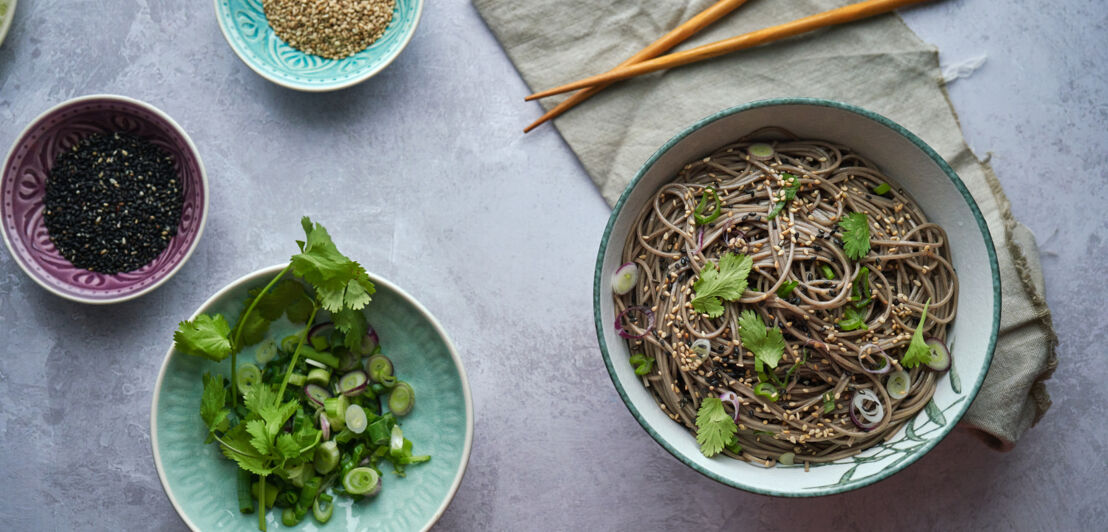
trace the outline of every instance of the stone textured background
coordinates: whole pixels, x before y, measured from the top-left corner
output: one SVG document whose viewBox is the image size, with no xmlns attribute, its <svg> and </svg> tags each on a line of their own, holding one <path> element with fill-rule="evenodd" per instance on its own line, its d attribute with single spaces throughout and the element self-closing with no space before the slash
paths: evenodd
<svg viewBox="0 0 1108 532">
<path fill-rule="evenodd" d="M 0 522 L 9 530 L 184 530 L 163 492 L 153 465 L 148 434 L 151 391 L 174 327 L 214 291 L 249 271 L 288 259 L 304 213 L 325 224 L 346 253 L 402 286 L 436 314 L 453 338 L 470 374 L 476 409 L 476 434 L 468 473 L 439 530 L 801 529 L 1094 530 L 1108 522 L 1104 410 L 1108 367 L 1104 362 L 1108 191 L 1108 9 L 1100 0 L 981 2 L 946 0 L 902 12 L 910 27 L 939 48 L 944 65 L 987 54 L 988 60 L 978 72 L 949 86 L 969 144 L 982 157 L 989 155 L 1019 217 L 1040 239 L 1048 293 L 1060 339 L 1060 368 L 1049 385 L 1056 405 L 1010 454 L 997 454 L 958 430 L 920 461 L 884 482 L 847 494 L 812 500 L 772 499 L 718 485 L 683 466 L 652 441 L 627 412 L 607 378 L 596 344 L 590 300 L 593 263 L 608 209 L 561 139 L 548 127 L 525 136 L 519 130 L 540 114 L 539 106 L 521 102 L 528 91 L 467 0 L 430 0 L 413 41 L 396 62 L 370 81 L 336 94 L 301 94 L 277 87 L 254 74 L 234 56 L 218 29 L 210 1 L 124 0 L 105 2 L 22 0 L 0 54 L 0 147 L 8 147 L 31 118 L 60 101 L 89 93 L 118 93 L 148 101 L 175 117 L 197 144 L 211 180 L 211 212 L 204 238 L 190 262 L 167 285 L 136 301 L 108 307 L 83 306 L 54 297 L 26 278 L 6 252 L 0 253 Z"/>
</svg>

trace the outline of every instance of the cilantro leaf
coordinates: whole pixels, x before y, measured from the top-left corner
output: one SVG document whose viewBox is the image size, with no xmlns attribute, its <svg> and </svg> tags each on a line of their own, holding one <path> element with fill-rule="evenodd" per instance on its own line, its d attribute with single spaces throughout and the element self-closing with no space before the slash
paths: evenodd
<svg viewBox="0 0 1108 532">
<path fill-rule="evenodd" d="M 271 321 L 258 312 L 245 313 L 255 298 L 250 296 L 246 301 L 236 323 L 240 330 L 238 339 L 240 344 L 235 346 L 236 353 L 245 347 L 256 344 L 262 341 L 268 331 Z"/>
<path fill-rule="evenodd" d="M 339 252 L 325 228 L 319 224 L 313 224 L 308 217 L 304 217 L 301 222 L 307 236 L 303 242 L 298 241 L 302 253 L 292 256 L 291 260 L 294 274 L 304 279 L 315 289 L 317 298 L 324 309 L 336 313 L 345 307 L 361 310 L 370 301 L 375 289 L 366 272 L 360 265 Z"/>
<path fill-rule="evenodd" d="M 730 443 L 734 440 L 734 435 L 737 431 L 737 427 L 732 416 L 726 413 L 722 401 L 716 397 L 707 397 L 702 402 L 697 414 L 696 422 L 697 428 L 696 440 L 701 447 L 701 452 L 707 457 L 711 457 L 719 453 Z"/>
<path fill-rule="evenodd" d="M 256 419 L 245 422 L 247 433 L 251 436 L 250 443 L 254 449 L 263 455 L 268 455 L 271 451 L 271 443 L 267 429 L 266 422 L 260 419 Z"/>
<path fill-rule="evenodd" d="M 222 376 L 205 373 L 203 377 L 203 391 L 200 412 L 201 417 L 210 431 L 205 443 L 210 443 L 213 439 L 213 433 L 217 431 L 224 432 L 228 430 L 230 422 L 229 418 L 230 410 L 226 407 L 227 391 L 224 385 L 224 380 Z"/>
<path fill-rule="evenodd" d="M 292 434 L 284 433 L 278 436 L 276 443 L 277 450 L 283 458 L 287 459 L 299 457 L 301 448 L 296 439 Z"/>
<path fill-rule="evenodd" d="M 366 334 L 367 324 L 364 313 L 360 310 L 356 310 L 349 308 L 344 308 L 343 310 L 332 314 L 332 320 L 336 329 L 344 334 L 344 344 L 349 350 L 357 352 L 361 347 L 363 338 Z"/>
<path fill-rule="evenodd" d="M 778 289 L 776 293 L 779 298 L 783 299 L 787 299 L 791 294 L 795 288 L 799 285 L 799 281 L 794 280 L 790 280 L 784 282 Z"/>
<path fill-rule="evenodd" d="M 222 315 L 217 314 L 213 317 L 205 314 L 199 314 L 195 320 L 180 322 L 173 336 L 175 348 L 187 354 L 206 358 L 218 362 L 230 355 L 232 350 L 229 335 L 231 331 L 230 327 Z"/>
<path fill-rule="evenodd" d="M 258 302 L 256 309 L 266 320 L 273 321 L 278 319 L 294 304 L 307 298 L 302 284 L 294 279 L 284 279 L 275 285 L 272 290 L 268 293 Z"/>
<path fill-rule="evenodd" d="M 901 365 L 906 368 L 910 369 L 915 367 L 921 363 L 925 363 L 930 360 L 931 356 L 930 348 L 926 343 L 923 337 L 923 331 L 928 309 L 930 302 L 929 298 L 924 306 L 920 320 L 908 348 L 903 356 L 901 360 Z"/>
<path fill-rule="evenodd" d="M 234 461 L 243 469 L 254 474 L 263 476 L 272 473 L 275 469 L 269 462 L 268 457 L 249 454 L 253 449 L 251 443 L 251 436 L 246 430 L 246 424 L 239 423 L 222 437 L 224 444 L 220 446 L 222 453 L 228 458 Z"/>
<path fill-rule="evenodd" d="M 784 195 L 784 199 L 777 202 L 767 218 L 767 220 L 772 220 L 779 214 L 788 203 L 794 199 L 800 187 L 800 183 L 796 176 L 789 173 L 783 173 L 782 176 L 785 181 L 790 183 L 783 189 Z"/>
<path fill-rule="evenodd" d="M 854 260 L 859 260 L 869 253 L 870 249 L 870 233 L 867 214 L 859 212 L 855 212 L 846 215 L 838 222 L 843 231 L 843 236 L 844 250 L 848 256 Z"/>
<path fill-rule="evenodd" d="M 747 287 L 747 278 L 752 267 L 753 263 L 751 258 L 744 255 L 727 252 L 720 258 L 718 268 L 710 263 L 705 265 L 700 274 L 700 278 L 692 285 L 697 295 L 691 302 L 695 311 L 708 314 L 712 319 L 721 316 L 725 310 L 720 299 L 735 301 L 741 298 Z"/>
<path fill-rule="evenodd" d="M 863 320 L 863 313 L 851 306 L 844 307 L 843 318 L 839 320 L 836 324 L 842 331 L 850 331 L 859 329 L 868 330 L 868 328 Z"/>
<path fill-rule="evenodd" d="M 743 311 L 738 321 L 740 338 L 744 347 L 754 353 L 757 365 L 764 364 L 775 369 L 784 352 L 785 344 L 782 331 L 777 327 L 768 330 L 761 318 L 754 310 L 747 310 Z"/>
</svg>

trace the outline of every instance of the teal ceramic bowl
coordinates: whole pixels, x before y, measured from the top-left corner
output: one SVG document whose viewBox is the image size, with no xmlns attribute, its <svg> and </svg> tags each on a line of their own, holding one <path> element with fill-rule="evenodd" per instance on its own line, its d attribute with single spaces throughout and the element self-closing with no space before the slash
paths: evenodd
<svg viewBox="0 0 1108 532">
<path fill-rule="evenodd" d="M 378 289 L 365 314 L 379 335 L 383 351 L 394 361 L 398 374 L 415 388 L 417 400 L 415 410 L 402 420 L 405 436 L 414 442 L 416 452 L 433 456 L 429 462 L 410 467 L 404 479 L 385 471 L 381 493 L 372 500 L 357 502 L 338 496 L 332 519 L 321 528 L 310 516 L 299 524 L 299 529 L 408 531 L 429 529 L 445 510 L 461 482 L 470 454 L 474 424 L 471 396 L 464 368 L 449 338 L 432 315 L 410 295 L 380 277 L 369 274 Z M 236 465 L 223 457 L 215 444 L 204 444 L 206 430 L 199 416 L 203 373 L 220 373 L 229 378 L 229 360 L 218 364 L 169 349 L 155 385 L 151 416 L 151 439 L 155 464 L 165 492 L 182 519 L 192 530 L 258 530 L 257 514 L 243 515 L 238 511 L 236 495 Z M 244 297 L 250 288 L 262 288 L 284 265 L 259 270 L 237 280 L 215 294 L 193 314 L 212 313 L 235 316 L 241 311 Z M 294 327 L 284 320 L 274 323 L 270 333 L 282 336 L 293 333 Z M 268 511 L 267 529 L 282 530 L 279 510 Z M 239 354 L 239 364 L 255 361 L 250 347 Z"/>
<path fill-rule="evenodd" d="M 833 101 L 797 98 L 760 101 L 728 109 L 693 124 L 665 144 L 644 164 L 615 205 L 599 248 L 594 280 L 594 314 L 599 343 L 609 375 L 627 407 L 651 437 L 683 463 L 715 481 L 760 494 L 791 497 L 830 495 L 863 487 L 893 475 L 922 457 L 948 434 L 969 407 L 989 369 L 999 330 L 1001 303 L 999 269 L 990 234 L 983 215 L 960 177 L 932 148 L 902 126 L 871 111 Z M 827 463 L 813 464 L 808 472 L 803 465 L 766 467 L 721 456 L 706 459 L 692 435 L 681 425 L 665 415 L 633 371 L 628 344 L 616 333 L 610 274 L 620 266 L 623 247 L 638 214 L 662 185 L 669 182 L 687 162 L 701 158 L 723 145 L 771 126 L 787 130 L 801 138 L 822 139 L 851 147 L 877 165 L 918 204 L 931 220 L 946 229 L 954 266 L 959 276 L 958 313 L 948 332 L 952 346 L 952 368 L 938 379 L 937 389 L 930 403 L 888 440 L 854 456 Z"/>
<path fill-rule="evenodd" d="M 400 53 L 412 38 L 422 13 L 423 0 L 396 0 L 392 20 L 383 35 L 368 48 L 352 56 L 339 60 L 327 59 L 305 53 L 293 48 L 278 38 L 267 22 L 261 0 L 215 0 L 216 16 L 223 34 L 233 50 L 246 65 L 263 77 L 279 85 L 292 89 L 310 92 L 321 92 L 342 89 L 364 81 L 388 66 Z"/>
</svg>

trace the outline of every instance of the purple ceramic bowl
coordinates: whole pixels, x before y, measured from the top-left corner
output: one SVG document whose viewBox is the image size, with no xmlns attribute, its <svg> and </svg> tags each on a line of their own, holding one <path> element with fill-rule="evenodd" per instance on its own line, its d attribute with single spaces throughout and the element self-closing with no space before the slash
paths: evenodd
<svg viewBox="0 0 1108 532">
<path fill-rule="evenodd" d="M 147 103 L 117 95 L 92 95 L 69 100 L 50 109 L 32 121 L 16 140 L 0 172 L 0 221 L 4 240 L 16 262 L 36 282 L 50 292 L 74 301 L 97 304 L 113 303 L 133 299 L 153 290 L 174 275 L 187 260 L 199 242 L 207 216 L 208 194 L 207 178 L 195 146 L 178 124 L 166 114 Z M 183 209 L 177 233 L 166 248 L 155 260 L 135 271 L 109 275 L 77 268 L 59 254 L 49 238 L 43 216 L 43 200 L 48 172 L 59 151 L 70 148 L 87 135 L 99 132 L 126 132 L 154 143 L 173 156 L 183 190 Z"/>
</svg>

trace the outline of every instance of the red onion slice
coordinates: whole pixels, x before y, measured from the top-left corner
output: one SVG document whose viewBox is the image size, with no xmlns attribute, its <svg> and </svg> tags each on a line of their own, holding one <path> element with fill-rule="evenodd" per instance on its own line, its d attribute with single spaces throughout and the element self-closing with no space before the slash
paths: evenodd
<svg viewBox="0 0 1108 532">
<path fill-rule="evenodd" d="M 360 350 L 360 354 L 364 356 L 370 355 L 380 343 L 378 335 L 372 325 L 367 324 L 366 334 L 363 338 Z"/>
<path fill-rule="evenodd" d="M 872 430 L 877 427 L 885 416 L 884 406 L 874 392 L 868 389 L 856 391 L 851 401 L 848 411 L 851 421 L 862 430 L 867 432 Z M 873 407 L 866 407 L 867 402 L 871 403 Z"/>
<path fill-rule="evenodd" d="M 885 374 L 889 372 L 893 366 L 893 360 L 885 352 L 881 347 L 873 343 L 868 343 L 860 346 L 858 360 L 859 364 L 864 371 L 871 374 Z M 877 357 L 884 362 L 882 366 L 876 367 L 868 367 L 864 358 L 872 358 Z"/>
<path fill-rule="evenodd" d="M 927 366 L 936 371 L 942 372 L 949 369 L 952 361 L 950 352 L 943 341 L 934 337 L 929 337 L 924 340 L 931 351 L 931 357 L 926 363 Z"/>
<path fill-rule="evenodd" d="M 703 228 L 699 228 L 697 234 L 697 244 L 696 253 L 700 253 L 703 248 L 704 230 Z"/>
<path fill-rule="evenodd" d="M 738 423 L 740 414 L 740 403 L 738 395 L 731 391 L 727 391 L 719 395 L 719 400 L 731 403 L 734 409 L 733 419 Z"/>
<path fill-rule="evenodd" d="M 638 339 L 642 338 L 648 334 L 655 324 L 655 314 L 650 308 L 643 306 L 633 306 L 627 308 L 616 317 L 615 324 L 615 329 L 622 338 L 631 339 Z M 643 333 L 638 335 L 628 332 L 623 325 L 623 317 L 631 312 L 637 312 L 642 314 L 646 317 L 647 323 Z"/>
<path fill-rule="evenodd" d="M 326 415 L 322 410 L 319 414 L 323 441 L 329 440 L 331 431 L 330 423 Z"/>
</svg>

